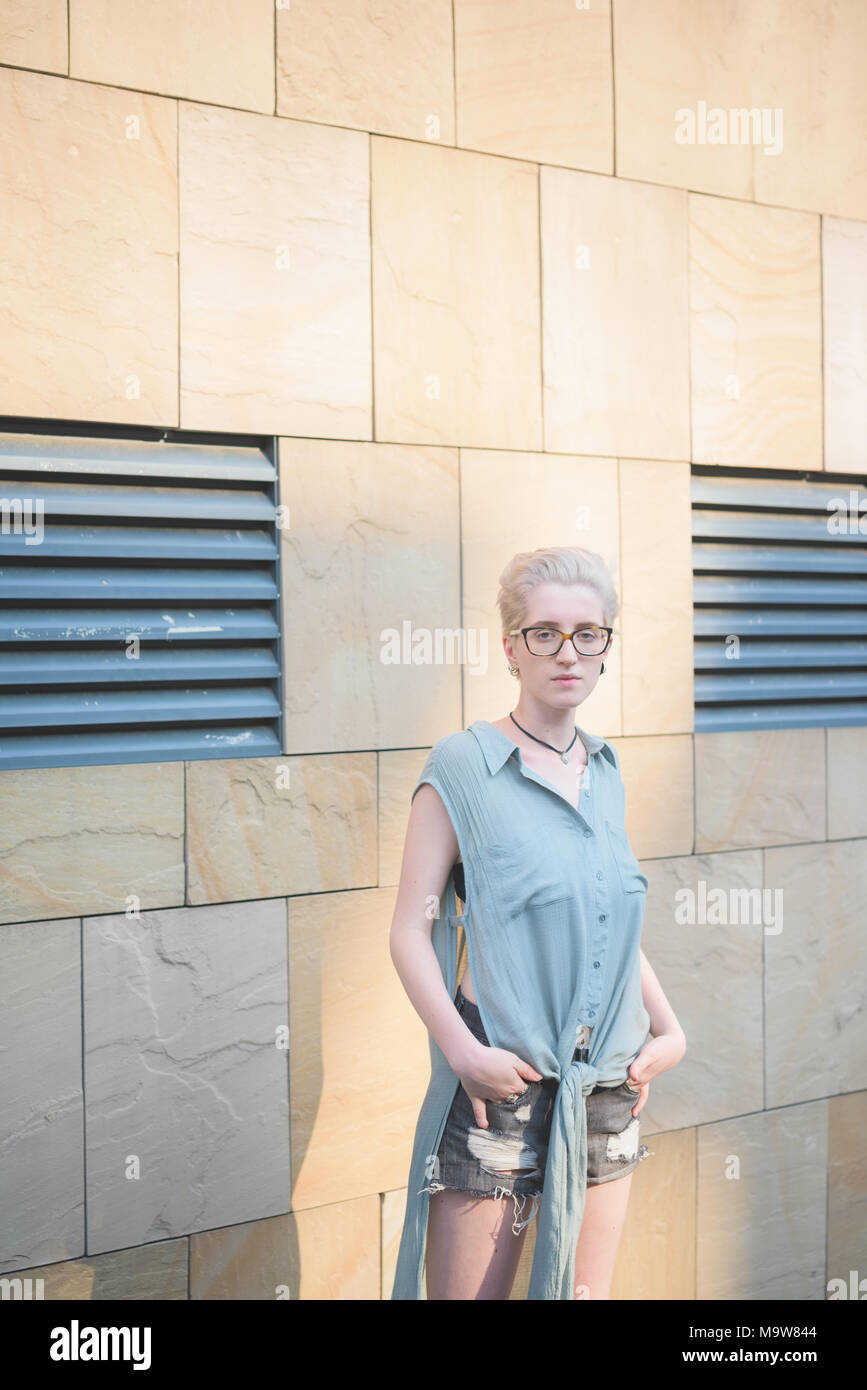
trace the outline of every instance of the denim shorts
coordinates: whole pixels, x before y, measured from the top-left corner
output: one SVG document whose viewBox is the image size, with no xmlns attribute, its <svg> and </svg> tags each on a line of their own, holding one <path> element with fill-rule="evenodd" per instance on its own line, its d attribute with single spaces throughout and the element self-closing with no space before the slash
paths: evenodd
<svg viewBox="0 0 867 1390">
<path fill-rule="evenodd" d="M 545 1077 L 540 1081 L 531 1081 L 515 1101 L 485 1101 L 489 1129 L 477 1127 L 472 1105 L 462 1085 L 458 1084 L 431 1172 L 430 1193 L 446 1188 L 476 1196 L 513 1197 L 515 1204 L 515 1234 L 534 1218 L 542 1191 L 553 1108 L 559 1082 Z M 650 1151 L 639 1143 L 640 1116 L 631 1115 L 639 1092 L 626 1081 L 615 1087 L 596 1086 L 586 1098 L 587 1132 L 587 1186 L 596 1185 L 616 1179 L 634 1170 Z M 469 1029 L 482 1044 L 489 1045 L 478 1007 L 459 990 L 454 1003 Z M 530 1197 L 535 1198 L 532 1212 L 525 1222 L 518 1222 L 518 1200 Z M 513 1176 L 513 1169 L 528 1170 Z"/>
</svg>

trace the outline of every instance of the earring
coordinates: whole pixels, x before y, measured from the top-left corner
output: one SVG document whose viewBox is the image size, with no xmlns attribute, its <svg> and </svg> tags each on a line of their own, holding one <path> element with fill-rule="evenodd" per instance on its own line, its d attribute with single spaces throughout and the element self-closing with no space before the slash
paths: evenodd
<svg viewBox="0 0 867 1390">
<path fill-rule="evenodd" d="M 600 674 L 604 673 L 605 669 L 605 667 L 604 662 L 602 662 L 600 668 Z"/>
<path fill-rule="evenodd" d="M 519 673 L 519 668 L 515 666 L 509 666 L 509 670 L 512 675 L 516 677 Z"/>
</svg>

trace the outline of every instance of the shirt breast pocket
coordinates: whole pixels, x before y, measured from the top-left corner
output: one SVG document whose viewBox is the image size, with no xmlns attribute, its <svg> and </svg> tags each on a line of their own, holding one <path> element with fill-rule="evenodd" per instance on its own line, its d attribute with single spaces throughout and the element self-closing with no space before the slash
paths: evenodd
<svg viewBox="0 0 867 1390">
<path fill-rule="evenodd" d="M 606 820 L 606 828 L 611 852 L 614 859 L 619 881 L 624 892 L 629 893 L 647 892 L 648 878 L 641 872 L 639 864 L 632 850 L 625 828 Z"/>
<path fill-rule="evenodd" d="M 479 847 L 478 855 L 490 882 L 496 886 L 497 896 L 508 916 L 517 916 L 567 901 L 573 894 L 568 878 L 561 868 L 553 849 L 542 837 L 515 836 L 503 843 L 491 843 Z"/>
</svg>

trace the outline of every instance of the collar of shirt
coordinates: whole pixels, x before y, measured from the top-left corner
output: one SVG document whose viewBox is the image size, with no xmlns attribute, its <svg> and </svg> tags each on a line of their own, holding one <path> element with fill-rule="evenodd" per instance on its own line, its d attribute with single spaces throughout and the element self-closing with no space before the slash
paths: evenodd
<svg viewBox="0 0 867 1390">
<path fill-rule="evenodd" d="M 516 749 L 520 757 L 520 747 L 514 741 L 488 721 L 478 720 L 468 727 L 481 746 L 489 771 L 493 774 L 498 772 Z M 587 732 L 577 726 L 578 734 L 585 746 L 590 757 L 602 752 L 611 764 L 616 767 L 616 759 L 613 748 L 602 738 Z"/>
</svg>

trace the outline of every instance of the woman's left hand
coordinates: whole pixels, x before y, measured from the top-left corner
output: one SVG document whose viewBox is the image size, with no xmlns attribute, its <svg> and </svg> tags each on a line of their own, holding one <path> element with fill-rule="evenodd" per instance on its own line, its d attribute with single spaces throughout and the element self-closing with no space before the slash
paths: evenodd
<svg viewBox="0 0 867 1390">
<path fill-rule="evenodd" d="M 640 1087 L 632 1113 L 633 1117 L 639 1113 L 647 1101 L 650 1081 L 658 1075 L 679 1063 L 686 1051 L 686 1040 L 683 1031 L 660 1034 L 652 1038 L 640 1051 L 629 1067 L 627 1078 L 631 1085 Z"/>
</svg>

